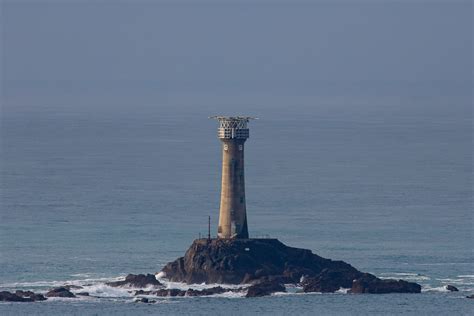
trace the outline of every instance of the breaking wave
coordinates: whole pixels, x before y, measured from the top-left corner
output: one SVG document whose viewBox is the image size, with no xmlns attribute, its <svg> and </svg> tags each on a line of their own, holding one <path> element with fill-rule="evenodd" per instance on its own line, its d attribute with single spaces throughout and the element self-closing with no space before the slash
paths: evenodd
<svg viewBox="0 0 474 316">
<path fill-rule="evenodd" d="M 449 290 L 447 290 L 446 286 L 444 286 L 432 287 L 427 285 L 422 287 L 422 292 L 449 292 Z"/>
<path fill-rule="evenodd" d="M 107 278 L 95 278 L 75 279 L 52 281 L 44 281 L 22 282 L 17 282 L 0 284 L 0 288 L 6 288 L 4 289 L 13 288 L 17 289 L 19 288 L 23 289 L 27 288 L 31 289 L 57 287 L 67 285 L 83 286 L 92 284 L 109 282 L 116 281 L 123 279 L 126 276 L 117 276 L 119 277 Z"/>
<path fill-rule="evenodd" d="M 82 273 L 70 275 L 75 279 L 47 281 L 17 282 L 0 284 L 0 290 L 7 290 L 11 291 L 16 289 L 31 290 L 40 293 L 44 293 L 53 288 L 67 285 L 71 285 L 71 292 L 76 294 L 80 292 L 88 292 L 90 296 L 78 296 L 77 300 L 83 301 L 106 300 L 128 302 L 133 302 L 139 297 L 146 297 L 158 302 L 168 301 L 168 302 L 191 297 L 158 297 L 152 294 L 135 296 L 135 291 L 140 289 L 147 290 L 157 289 L 153 287 L 144 288 L 112 287 L 105 284 L 108 282 L 123 280 L 125 275 L 114 277 L 94 277 L 94 273 Z M 460 275 L 450 278 L 432 278 L 422 274 L 403 272 L 394 272 L 390 273 L 382 273 L 378 275 L 381 278 L 386 279 L 390 278 L 397 279 L 403 279 L 409 281 L 421 283 L 423 293 L 447 293 L 446 285 L 450 284 L 458 287 L 460 291 L 474 291 L 474 275 L 468 274 Z M 157 274 L 156 278 L 162 283 L 164 288 L 169 289 L 189 290 L 187 289 L 202 290 L 219 286 L 230 290 L 228 292 L 207 296 L 211 297 L 234 298 L 241 298 L 245 296 L 245 290 L 237 292 L 231 291 L 242 287 L 242 285 L 224 284 L 187 284 L 179 282 L 171 282 L 164 278 L 164 274 Z M 307 294 L 316 295 L 322 293 L 302 293 L 302 287 L 294 284 L 285 284 L 286 292 L 282 292 L 274 293 L 273 296 L 281 296 Z M 347 294 L 349 289 L 341 288 L 334 294 Z M 51 298 L 50 301 L 68 300 L 64 298 Z"/>
<path fill-rule="evenodd" d="M 396 272 L 394 273 L 381 273 L 381 274 L 377 276 L 382 279 L 402 279 L 408 281 L 415 281 L 413 282 L 420 281 L 426 281 L 431 280 L 431 278 L 427 276 L 420 274 L 414 273 L 410 273 Z"/>
</svg>

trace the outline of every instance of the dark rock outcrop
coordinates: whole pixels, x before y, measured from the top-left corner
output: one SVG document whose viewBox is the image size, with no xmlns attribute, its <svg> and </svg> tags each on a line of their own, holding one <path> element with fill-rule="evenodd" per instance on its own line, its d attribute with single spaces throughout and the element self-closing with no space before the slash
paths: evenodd
<svg viewBox="0 0 474 316">
<path fill-rule="evenodd" d="M 286 290 L 284 286 L 280 283 L 276 281 L 263 281 L 265 282 L 258 283 L 253 285 L 249 287 L 247 292 L 246 297 L 257 297 L 266 296 L 276 292 L 285 292 Z"/>
<path fill-rule="evenodd" d="M 364 274 L 345 262 L 326 259 L 314 254 L 310 250 L 288 247 L 276 239 L 199 239 L 194 241 L 183 257 L 167 264 L 162 270 L 169 281 L 191 283 L 250 284 L 260 285 L 263 294 L 263 285 L 267 282 L 280 284 L 291 283 L 298 283 L 304 275 L 303 287 L 305 292 L 333 292 L 341 288 L 350 288 L 353 293 L 418 293 L 422 290 L 420 285 L 400 280 L 381 280 L 370 274 Z M 256 286 L 255 291 L 260 287 Z"/>
<path fill-rule="evenodd" d="M 139 298 L 134 301 L 137 303 L 156 303 L 156 301 L 154 300 L 150 300 L 147 298 Z"/>
<path fill-rule="evenodd" d="M 228 289 L 219 286 L 200 290 L 190 289 L 186 290 L 174 289 L 162 289 L 155 291 L 137 291 L 134 295 L 139 295 L 143 294 L 148 295 L 152 294 L 163 297 L 190 296 L 208 296 L 218 294 L 220 294 L 231 291 L 242 291 L 242 288 L 236 289 Z"/>
<path fill-rule="evenodd" d="M 466 296 L 466 298 L 470 299 L 474 299 L 474 294 L 472 295 Z"/>
<path fill-rule="evenodd" d="M 365 273 L 362 276 L 354 280 L 351 288 L 350 293 L 368 293 L 375 294 L 398 293 L 421 293 L 421 287 L 419 284 L 402 280 L 384 279 L 380 279 L 371 274 Z"/>
<path fill-rule="evenodd" d="M 79 293 L 75 293 L 75 295 L 80 296 L 90 296 L 89 292 L 77 292 Z"/>
<path fill-rule="evenodd" d="M 1 291 L 0 294 L 0 301 L 15 302 L 24 302 L 31 301 L 24 298 L 13 293 L 6 291 Z"/>
<path fill-rule="evenodd" d="M 136 296 L 139 295 L 150 295 L 152 291 L 137 290 L 134 295 Z"/>
<path fill-rule="evenodd" d="M 446 285 L 446 289 L 449 291 L 454 292 L 458 292 L 459 290 L 458 288 L 452 285 Z"/>
<path fill-rule="evenodd" d="M 26 291 L 18 290 L 14 293 L 17 295 L 21 297 L 26 299 L 30 299 L 33 301 L 43 301 L 47 299 L 41 294 L 35 293 L 31 291 Z"/>
<path fill-rule="evenodd" d="M 126 276 L 125 280 L 121 281 L 112 282 L 106 283 L 108 285 L 114 287 L 128 287 L 143 288 L 151 286 L 161 286 L 162 284 L 156 279 L 155 275 L 151 274 L 145 274 L 147 275 L 141 274 L 136 275 L 132 274 L 130 274 Z"/>
<path fill-rule="evenodd" d="M 15 302 L 26 302 L 43 301 L 47 299 L 41 294 L 38 294 L 30 291 L 26 291 L 18 290 L 14 293 L 13 293 L 6 291 L 1 291 L 0 294 L 0 301 Z"/>
<path fill-rule="evenodd" d="M 315 277 L 305 277 L 303 283 L 302 282 L 304 292 L 314 292 L 331 293 L 336 291 L 342 288 L 351 288 L 353 284 L 353 280 L 358 278 L 363 274 L 351 266 L 350 268 L 346 267 L 342 269 L 337 269 L 327 268 L 322 270 L 320 274 Z"/>
<path fill-rule="evenodd" d="M 75 298 L 76 296 L 66 288 L 64 287 L 61 287 L 53 289 L 46 293 L 46 297 L 56 297 L 71 298 Z"/>
<path fill-rule="evenodd" d="M 313 254 L 310 250 L 288 247 L 276 239 L 214 239 L 210 241 L 200 239 L 195 240 L 184 256 L 166 265 L 162 270 L 169 280 L 188 283 L 212 283 L 231 284 L 250 283 L 254 281 L 273 278 L 285 283 L 297 283 L 302 275 L 317 276 L 323 269 L 327 268 L 358 271 L 344 261 L 333 261 Z"/>
<path fill-rule="evenodd" d="M 159 290 L 151 293 L 161 297 L 168 297 L 185 296 L 186 292 L 187 291 L 176 289 L 161 289 Z"/>
<path fill-rule="evenodd" d="M 220 294 L 225 293 L 231 291 L 235 292 L 237 291 L 241 291 L 241 289 L 228 289 L 217 286 L 218 287 L 214 287 L 201 290 L 188 289 L 186 292 L 186 296 L 206 296 Z"/>
</svg>

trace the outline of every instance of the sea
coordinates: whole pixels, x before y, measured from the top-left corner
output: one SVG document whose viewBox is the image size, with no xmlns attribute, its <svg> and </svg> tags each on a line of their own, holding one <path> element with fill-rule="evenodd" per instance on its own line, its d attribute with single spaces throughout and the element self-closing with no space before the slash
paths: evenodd
<svg viewBox="0 0 474 316">
<path fill-rule="evenodd" d="M 474 294 L 472 99 L 437 96 L 304 98 L 205 99 L 184 98 L 171 104 L 165 100 L 137 104 L 124 102 L 119 106 L 51 104 L 3 106 L 1 115 L 0 291 L 23 289 L 43 293 L 54 287 L 66 284 L 81 285 L 91 296 L 72 299 L 52 298 L 44 302 L 24 303 L 0 302 L 0 315 L 368 315 L 468 315 L 474 313 L 474 301 L 465 297 Z M 221 145 L 217 137 L 217 122 L 209 119 L 213 115 L 245 115 L 259 117 L 249 123 L 250 137 L 245 145 L 246 193 L 250 237 L 276 238 L 290 246 L 309 249 L 323 257 L 346 261 L 358 269 L 385 278 L 404 279 L 422 284 L 422 294 L 354 295 L 343 289 L 331 294 L 300 294 L 297 287 L 289 287 L 287 292 L 260 298 L 246 298 L 241 294 L 231 292 L 209 297 L 154 298 L 153 304 L 137 303 L 129 290 L 109 287 L 104 282 L 119 279 L 130 273 L 156 273 L 167 263 L 183 255 L 194 239 L 207 234 L 208 216 L 211 216 L 211 232 L 216 235 L 220 192 Z M 163 281 L 170 288 L 206 288 L 214 284 L 185 285 Z M 444 287 L 449 284 L 458 288 L 460 292 L 450 292 Z"/>
</svg>

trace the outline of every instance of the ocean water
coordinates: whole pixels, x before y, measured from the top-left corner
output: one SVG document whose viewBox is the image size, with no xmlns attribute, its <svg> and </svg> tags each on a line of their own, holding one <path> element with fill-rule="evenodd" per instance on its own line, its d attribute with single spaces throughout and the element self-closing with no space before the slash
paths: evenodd
<svg viewBox="0 0 474 316">
<path fill-rule="evenodd" d="M 474 294 L 472 178 L 472 105 L 453 98 L 406 98 L 381 100 L 345 106 L 345 100 L 309 105 L 242 106 L 238 114 L 230 107 L 220 108 L 218 104 L 174 107 L 130 106 L 112 110 L 106 108 L 45 106 L 39 107 L 4 107 L 2 111 L 1 134 L 0 290 L 29 289 L 41 292 L 62 284 L 82 285 L 92 296 L 75 299 L 54 299 L 33 303 L 0 303 L 0 315 L 69 314 L 76 315 L 157 314 L 374 314 L 471 314 L 474 304 L 464 296 Z M 246 178 L 248 223 L 251 236 L 272 236 L 291 246 L 307 248 L 324 257 L 346 261 L 361 270 L 386 278 L 400 278 L 422 284 L 422 294 L 352 295 L 342 291 L 332 294 L 295 294 L 296 289 L 264 298 L 248 299 L 232 293 L 200 298 L 159 298 L 155 304 L 136 304 L 128 290 L 109 288 L 102 283 L 133 273 L 155 273 L 169 261 L 183 255 L 192 240 L 207 232 L 207 216 L 211 215 L 212 227 L 217 227 L 220 177 L 220 145 L 216 135 L 216 123 L 206 118 L 216 114 L 236 114 L 255 115 L 261 118 L 250 123 L 251 137 L 246 144 Z M 448 292 L 443 288 L 447 283 L 458 287 L 460 292 Z M 168 284 L 169 287 L 185 287 L 181 284 Z M 198 288 L 213 285 L 193 285 Z"/>
</svg>

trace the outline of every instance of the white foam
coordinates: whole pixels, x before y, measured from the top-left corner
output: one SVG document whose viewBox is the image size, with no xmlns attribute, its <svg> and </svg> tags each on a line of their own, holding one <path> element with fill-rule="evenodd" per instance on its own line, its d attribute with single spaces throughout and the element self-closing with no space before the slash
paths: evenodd
<svg viewBox="0 0 474 316">
<path fill-rule="evenodd" d="M 435 266 L 452 265 L 472 265 L 472 262 L 449 262 L 445 263 L 413 263 L 412 265 L 430 266 Z"/>
<path fill-rule="evenodd" d="M 446 286 L 432 287 L 428 285 L 422 287 L 422 292 L 448 292 L 450 291 L 446 289 Z"/>
<path fill-rule="evenodd" d="M 81 289 L 77 290 L 77 292 L 88 292 L 90 296 L 98 297 L 115 298 L 124 298 L 133 297 L 135 290 L 129 288 L 111 287 L 103 283 L 91 285 L 89 286 L 85 286 Z"/>
<path fill-rule="evenodd" d="M 385 279 L 401 279 L 409 281 L 422 281 L 431 280 L 431 278 L 427 276 L 415 273 L 395 272 L 391 273 L 380 273 L 382 274 L 378 278 Z"/>
<path fill-rule="evenodd" d="M 336 293 L 343 294 L 347 294 L 350 289 L 351 288 L 341 288 L 343 287 L 339 288 L 340 289 L 335 292 Z"/>
<path fill-rule="evenodd" d="M 285 286 L 287 293 L 292 294 L 302 293 L 303 287 L 295 285 L 296 284 L 285 284 Z"/>
<path fill-rule="evenodd" d="M 122 280 L 124 276 L 112 278 L 92 278 L 80 279 L 52 281 L 44 281 L 24 282 L 20 282 L 6 283 L 0 284 L 0 287 L 5 288 L 15 288 L 22 287 L 20 288 L 29 287 L 57 287 L 66 285 L 71 285 L 82 286 L 87 284 L 96 283 L 101 283 Z"/>
<path fill-rule="evenodd" d="M 72 274 L 69 276 L 78 277 L 89 278 L 93 276 L 94 275 L 96 274 L 90 273 L 79 273 L 77 274 Z"/>
<path fill-rule="evenodd" d="M 282 296 L 295 295 L 298 293 L 284 292 L 274 292 L 276 293 L 272 293 L 271 296 Z"/>
<path fill-rule="evenodd" d="M 387 274 L 393 275 L 404 276 L 417 276 L 420 274 L 414 273 L 398 272 L 394 272 L 390 273 L 381 273 L 382 275 Z"/>
<path fill-rule="evenodd" d="M 474 285 L 474 280 L 467 278 L 468 279 L 458 278 L 445 278 L 441 279 L 436 279 L 439 281 L 440 281 L 445 284 L 449 284 L 464 285 Z"/>
<path fill-rule="evenodd" d="M 244 292 L 236 292 L 228 291 L 230 292 L 226 292 L 219 294 L 217 294 L 209 296 L 207 297 L 215 297 L 232 298 L 241 298 L 245 296 L 247 294 Z"/>
<path fill-rule="evenodd" d="M 166 289 L 170 289 L 189 290 L 187 289 L 201 290 L 220 286 L 220 287 L 228 289 L 236 289 L 244 286 L 241 285 L 227 284 L 208 284 L 204 283 L 198 284 L 188 284 L 180 282 L 172 282 L 164 280 L 160 280 Z"/>
</svg>

